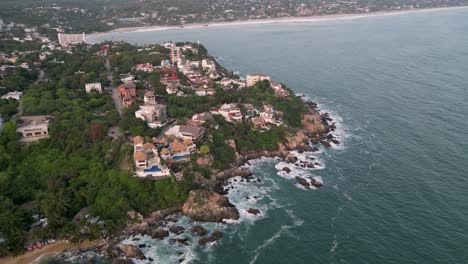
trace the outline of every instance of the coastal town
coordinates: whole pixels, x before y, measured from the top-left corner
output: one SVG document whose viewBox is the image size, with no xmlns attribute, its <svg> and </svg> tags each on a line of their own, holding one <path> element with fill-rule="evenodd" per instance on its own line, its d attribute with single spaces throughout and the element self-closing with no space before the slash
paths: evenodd
<svg viewBox="0 0 468 264">
<path fill-rule="evenodd" d="M 29 26 L 32 22 L 38 25 L 43 25 L 40 31 L 49 31 L 55 28 L 62 29 L 64 33 L 106 31 L 113 29 L 125 27 L 160 26 L 182 26 L 195 23 L 204 24 L 265 19 L 353 14 L 366 14 L 376 12 L 382 12 L 468 5 L 467 0 L 412 0 L 384 1 L 380 0 L 362 1 L 327 0 L 317 1 L 256 1 L 245 1 L 241 0 L 231 1 L 218 0 L 214 1 L 198 1 L 196 7 L 189 1 L 165 2 L 141 1 L 115 1 L 111 2 L 94 0 L 83 2 L 79 1 L 63 3 L 59 1 L 50 0 L 37 2 L 31 0 L 15 1 L 8 0 L 0 2 L 0 26 L 4 25 L 11 26 L 17 23 Z"/>
<path fill-rule="evenodd" d="M 1 217 L 17 217 L 25 203 L 30 203 L 23 219 L 27 225 L 18 226 L 15 222 L 0 228 L 0 235 L 5 245 L 3 255 L 39 248 L 48 241 L 101 238 L 104 234 L 126 232 L 135 228 L 131 223 L 143 221 L 155 211 L 182 205 L 181 213 L 197 221 L 219 221 L 239 218 L 239 213 L 222 194 L 226 193 L 223 186 L 229 177 L 242 176 L 252 182 L 251 172 L 241 164 L 260 157 L 281 157 L 293 166 L 308 168 L 320 166 L 317 162 L 298 160 L 291 151 L 317 151 L 317 144 L 329 147 L 341 143 L 330 133 L 336 128 L 328 114 L 319 112 L 316 105 L 297 96 L 286 86 L 264 73 L 250 73 L 243 78 L 222 67 L 201 43 L 169 42 L 141 47 L 119 42 L 109 42 L 96 45 L 87 43 L 86 34 L 68 34 L 57 32 L 56 40 L 34 33 L 33 45 L 24 48 L 29 50 L 6 50 L 1 53 L 0 80 L 0 111 L 3 122 L 0 134 L 0 171 L 8 178 L 7 185 L 23 184 L 22 188 L 14 193 L 4 192 L 2 198 L 11 197 Z M 306 188 L 318 188 L 323 184 L 311 178 L 296 177 L 296 182 Z M 209 236 L 201 235 L 199 243 L 203 245 L 218 240 L 221 236 L 216 232 Z M 148 233 L 152 237 L 166 237 L 166 230 L 157 229 Z M 38 180 L 26 184 L 31 187 L 25 188 L 22 179 L 28 175 Z M 63 205 L 65 188 L 70 200 L 74 206 Z M 248 212 L 254 215 L 262 214 L 257 208 L 250 208 Z M 71 229 L 66 235 L 55 235 L 66 227 Z M 15 235 L 8 230 L 21 231 L 21 237 Z M 56 211 L 57 206 L 65 206 L 65 211 Z M 114 204 L 115 196 L 120 196 L 120 203 Z M 23 170 L 31 165 L 39 169 Z M 121 196 L 121 189 L 127 190 L 125 196 Z M 126 250 L 118 249 L 119 254 L 125 254 Z M 41 164 L 44 158 L 52 162 Z M 283 171 L 290 174 L 290 169 L 285 167 Z M 213 198 L 219 202 L 210 205 Z"/>
</svg>

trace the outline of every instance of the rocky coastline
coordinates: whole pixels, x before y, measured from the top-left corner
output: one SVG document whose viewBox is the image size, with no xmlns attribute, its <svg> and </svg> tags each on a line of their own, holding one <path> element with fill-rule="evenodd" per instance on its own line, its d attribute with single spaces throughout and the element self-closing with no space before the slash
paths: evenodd
<svg viewBox="0 0 468 264">
<path fill-rule="evenodd" d="M 133 263 L 132 259 L 153 261 L 142 254 L 142 249 L 152 245 L 140 244 L 138 236 L 147 236 L 158 240 L 169 239 L 170 243 L 189 245 L 188 238 L 168 238 L 171 233 L 177 235 L 188 232 L 198 237 L 198 245 L 203 246 L 215 243 L 224 235 L 218 229 L 210 232 L 196 222 L 222 222 L 226 220 L 235 221 L 239 219 L 239 211 L 231 204 L 226 196 L 230 190 L 227 183 L 230 178 L 240 176 L 242 182 L 258 182 L 262 180 L 254 178 L 248 166 L 251 160 L 262 158 L 276 158 L 292 165 L 303 168 L 313 168 L 321 165 L 315 161 L 301 161 L 293 153 L 315 152 L 319 150 L 317 146 L 320 144 L 327 148 L 341 143 L 332 135 L 337 126 L 328 113 L 321 113 L 316 103 L 303 101 L 309 112 L 302 119 L 303 128 L 291 135 L 283 142 L 278 145 L 278 151 L 253 151 L 244 153 L 236 151 L 238 157 L 232 167 L 226 170 L 215 172 L 208 178 L 195 174 L 194 183 L 203 187 L 200 189 L 192 190 L 186 202 L 182 205 L 157 211 L 144 218 L 137 213 L 133 214 L 135 221 L 128 224 L 126 228 L 117 235 L 109 238 L 99 246 L 85 252 L 73 252 L 67 251 L 60 254 L 57 258 L 65 261 L 73 256 L 81 261 L 85 261 L 98 257 L 110 260 L 113 263 Z M 295 181 L 305 188 L 321 188 L 323 184 L 313 178 L 294 176 Z M 176 224 L 177 220 L 181 215 L 190 218 L 191 228 L 185 228 Z M 248 208 L 247 213 L 253 215 L 259 215 L 263 212 L 256 208 Z M 121 242 L 133 236 L 132 243 L 127 244 Z M 291 173 L 291 169 L 285 167 L 281 169 L 285 173 Z M 181 257 L 180 262 L 184 261 Z"/>
</svg>

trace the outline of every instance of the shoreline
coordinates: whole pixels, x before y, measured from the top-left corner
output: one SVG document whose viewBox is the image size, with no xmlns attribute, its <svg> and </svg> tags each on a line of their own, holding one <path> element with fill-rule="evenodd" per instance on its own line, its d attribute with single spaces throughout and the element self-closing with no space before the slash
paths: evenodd
<svg viewBox="0 0 468 264">
<path fill-rule="evenodd" d="M 94 247 L 102 241 L 98 240 L 90 241 L 86 240 L 80 243 L 74 243 L 63 240 L 60 240 L 56 242 L 45 246 L 40 249 L 38 249 L 13 257 L 0 258 L 0 263 L 7 264 L 24 264 L 28 263 L 37 264 L 43 260 L 58 255 L 66 250 L 86 250 Z"/>
<path fill-rule="evenodd" d="M 275 24 L 279 23 L 283 24 L 290 23 L 301 23 L 320 22 L 331 21 L 350 20 L 368 18 L 408 14 L 412 13 L 433 12 L 447 10 L 467 9 L 468 6 L 453 6 L 451 7 L 419 8 L 415 9 L 410 9 L 386 11 L 381 11 L 357 14 L 345 14 L 323 15 L 308 16 L 300 17 L 301 16 L 276 18 L 260 19 L 238 20 L 227 22 L 218 22 L 196 23 L 172 26 L 160 26 L 160 25 L 136 27 L 123 27 L 104 32 L 94 32 L 86 35 L 92 37 L 100 37 L 117 33 L 146 32 L 154 32 L 170 30 L 198 29 L 208 27 L 240 26 L 245 25 L 254 25 Z"/>
</svg>

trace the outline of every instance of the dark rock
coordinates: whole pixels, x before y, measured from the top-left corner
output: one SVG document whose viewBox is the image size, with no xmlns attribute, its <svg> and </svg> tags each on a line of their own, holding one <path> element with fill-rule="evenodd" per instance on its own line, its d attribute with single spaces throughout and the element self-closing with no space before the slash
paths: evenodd
<svg viewBox="0 0 468 264">
<path fill-rule="evenodd" d="M 169 232 L 168 231 L 161 228 L 158 228 L 152 232 L 151 235 L 151 236 L 154 240 L 155 238 L 162 239 L 168 236 L 169 236 Z"/>
<path fill-rule="evenodd" d="M 151 262 L 155 261 L 150 257 L 148 257 L 148 260 Z"/>
<path fill-rule="evenodd" d="M 141 248 L 146 248 L 146 244 L 139 244 L 138 247 Z"/>
<path fill-rule="evenodd" d="M 139 241 L 141 239 L 137 237 L 136 237 L 131 240 L 133 241 Z"/>
<path fill-rule="evenodd" d="M 338 140 L 334 139 L 333 139 L 330 141 L 337 145 L 341 144 L 340 143 Z"/>
<path fill-rule="evenodd" d="M 323 186 L 323 184 L 315 179 L 311 178 L 313 179 L 310 179 L 311 183 L 311 185 L 317 188 L 319 188 Z"/>
<path fill-rule="evenodd" d="M 180 226 L 174 225 L 172 225 L 171 227 L 170 225 L 169 231 L 176 234 L 180 234 L 186 229 Z"/>
<path fill-rule="evenodd" d="M 319 151 L 319 148 L 315 147 L 312 147 L 311 150 L 311 152 L 315 152 Z"/>
<path fill-rule="evenodd" d="M 191 232 L 192 232 L 197 235 L 199 236 L 203 236 L 207 234 L 207 230 L 201 226 L 200 225 L 196 225 L 191 228 Z"/>
<path fill-rule="evenodd" d="M 319 142 L 321 143 L 321 144 L 328 148 L 332 146 L 331 145 L 329 142 L 323 140 Z"/>
<path fill-rule="evenodd" d="M 297 176 L 295 178 L 298 183 L 307 188 L 309 188 L 310 184 L 307 180 L 301 177 Z"/>
<path fill-rule="evenodd" d="M 213 237 L 217 239 L 221 238 L 223 235 L 224 234 L 220 231 L 218 230 L 214 230 L 216 231 L 213 231 L 212 236 Z"/>
<path fill-rule="evenodd" d="M 200 246 L 201 244 L 202 246 L 208 244 L 208 243 L 216 241 L 216 239 L 214 237 L 210 236 L 206 237 L 204 237 L 200 238 L 198 242 Z"/>
<path fill-rule="evenodd" d="M 281 170 L 287 173 L 290 173 L 291 171 L 291 169 L 287 167 L 285 167 Z"/>
<path fill-rule="evenodd" d="M 258 215 L 260 214 L 260 210 L 252 208 L 250 208 L 246 211 L 249 213 L 254 215 Z"/>
</svg>

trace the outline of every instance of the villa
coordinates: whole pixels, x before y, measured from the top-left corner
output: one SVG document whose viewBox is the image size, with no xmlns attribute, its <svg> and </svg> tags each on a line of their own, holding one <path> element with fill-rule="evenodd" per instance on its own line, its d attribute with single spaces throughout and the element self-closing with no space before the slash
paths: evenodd
<svg viewBox="0 0 468 264">
<path fill-rule="evenodd" d="M 196 146 L 191 139 L 180 140 L 178 139 L 174 139 L 168 148 L 163 148 L 161 151 L 161 158 L 167 161 L 171 161 L 175 162 L 182 161 L 187 161 L 189 158 L 191 153 L 195 152 L 196 150 Z"/>
<path fill-rule="evenodd" d="M 144 138 L 140 136 L 136 136 L 133 141 L 134 141 L 134 159 L 136 171 L 135 170 L 135 175 L 139 177 L 147 177 L 162 178 L 166 177 L 170 175 L 170 172 L 166 165 L 161 165 L 158 151 L 156 147 L 153 143 L 144 143 Z"/>
<path fill-rule="evenodd" d="M 217 112 L 217 113 L 222 115 L 228 122 L 241 122 L 243 117 L 239 107 L 235 104 L 223 104 L 219 109 Z"/>
<path fill-rule="evenodd" d="M 173 126 L 165 132 L 165 135 L 169 137 L 173 136 L 173 137 L 185 140 L 186 139 L 198 140 L 204 133 L 204 128 L 200 126 L 182 125 L 176 125 L 174 126 Z"/>
</svg>

